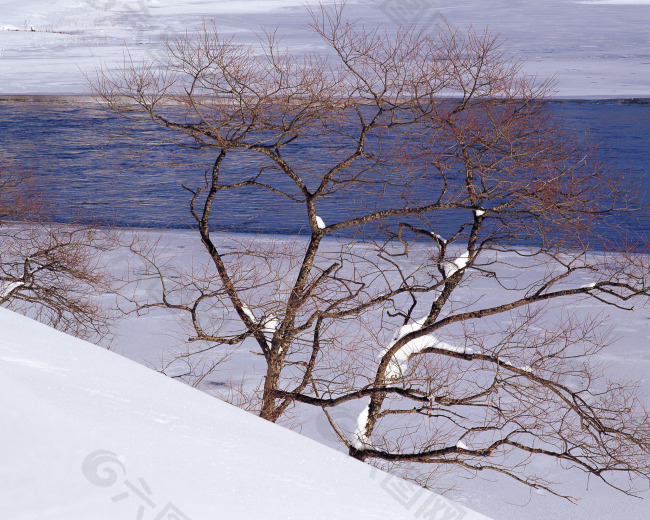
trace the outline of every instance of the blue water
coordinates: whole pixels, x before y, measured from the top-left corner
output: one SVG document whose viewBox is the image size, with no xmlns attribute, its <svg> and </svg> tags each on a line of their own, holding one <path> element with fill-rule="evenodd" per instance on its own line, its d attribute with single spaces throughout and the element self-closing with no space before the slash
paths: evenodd
<svg viewBox="0 0 650 520">
<path fill-rule="evenodd" d="M 23 102 L 0 99 L 0 153 L 12 155 L 35 172 L 38 182 L 58 210 L 57 218 L 64 221 L 80 216 L 122 226 L 141 226 L 159 228 L 184 228 L 193 224 L 188 208 L 190 196 L 180 185 L 197 188 L 208 166 L 200 164 L 201 158 L 192 159 L 194 164 L 180 167 L 152 166 L 143 169 L 130 156 L 130 143 L 122 140 L 109 141 L 96 131 L 98 126 L 115 125 L 109 115 L 89 102 L 50 100 Z M 647 171 L 650 164 L 650 103 L 614 100 L 610 101 L 560 101 L 552 103 L 552 109 L 562 113 L 570 127 L 582 135 L 586 133 L 603 144 L 603 154 L 629 176 Z M 234 231 L 290 234 L 297 233 L 308 225 L 302 205 L 287 204 L 283 198 L 258 189 L 231 190 L 218 200 L 215 210 L 217 227 Z M 353 193 L 318 207 L 319 213 L 327 224 L 348 218 L 357 202 Z M 322 153 L 317 141 L 293 149 L 291 160 L 317 167 Z M 240 157 L 224 164 L 234 179 L 257 164 L 255 157 Z M 625 222 L 635 233 L 650 234 L 650 219 L 647 212 Z M 446 237 L 455 229 L 456 221 L 442 217 L 439 233 Z M 650 178 L 646 178 L 641 188 L 641 197 L 650 194 Z M 159 153 L 170 154 L 173 149 L 169 148 Z M 176 156 L 177 160 L 186 161 L 186 156 Z"/>
</svg>

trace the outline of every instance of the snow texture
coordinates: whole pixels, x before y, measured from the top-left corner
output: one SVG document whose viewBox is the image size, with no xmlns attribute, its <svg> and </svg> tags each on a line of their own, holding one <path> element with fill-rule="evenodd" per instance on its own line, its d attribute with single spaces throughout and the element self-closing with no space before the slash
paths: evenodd
<svg viewBox="0 0 650 520">
<path fill-rule="evenodd" d="M 304 5 L 317 6 L 317 0 L 245 0 L 230 1 L 194 0 L 34 0 L 27 2 L 0 0 L 0 64 L 0 94 L 82 94 L 87 91 L 84 73 L 92 76 L 96 66 L 119 67 L 123 62 L 124 43 L 135 59 L 157 57 L 163 52 L 160 36 L 180 34 L 200 24 L 203 18 L 216 20 L 223 35 L 235 34 L 239 41 L 254 43 L 261 27 L 272 29 L 279 25 L 286 45 L 299 50 L 321 49 L 318 39 L 304 29 L 308 18 Z M 483 0 L 467 0 L 459 4 L 432 2 L 401 2 L 397 0 L 355 0 L 348 4 L 347 15 L 351 20 L 362 19 L 367 28 L 381 22 L 389 31 L 403 24 L 419 23 L 433 26 L 444 19 L 453 27 L 472 25 L 479 33 L 486 28 L 503 39 L 503 51 L 524 60 L 524 73 L 542 78 L 558 75 L 555 95 L 567 98 L 650 97 L 650 68 L 646 65 L 650 4 L 649 0 L 546 0 L 542 3 L 530 0 L 495 1 L 488 4 Z"/>
<path fill-rule="evenodd" d="M 34 323 L 34 335 L 23 339 L 26 328 L 16 326 L 24 317 L 6 321 L 0 316 L 3 339 L 0 343 L 0 388 L 4 423 L 13 427 L 0 432 L 5 458 L 0 466 L 0 479 L 6 484 L 0 497 L 0 518 L 15 520 L 128 520 L 137 516 L 137 503 L 132 497 L 112 504 L 110 497 L 118 495 L 117 488 L 105 488 L 101 497 L 80 473 L 80 461 L 93 450 L 106 449 L 126 458 L 125 464 L 131 477 L 143 476 L 161 505 L 170 500 L 193 520 L 209 519 L 224 502 L 224 518 L 283 518 L 266 514 L 249 488 L 252 479 L 292 497 L 298 489 L 297 500 L 311 500 L 302 485 L 315 489 L 319 484 L 313 479 L 298 481 L 306 475 L 300 465 L 304 449 L 297 450 L 296 461 L 285 443 L 279 456 L 270 460 L 269 448 L 255 467 L 256 456 L 263 450 L 255 444 L 266 434 L 244 418 L 220 412 L 190 388 L 187 401 L 162 389 L 148 370 L 133 371 L 128 361 L 104 362 L 117 356 L 104 352 L 98 361 L 85 357 L 98 349 L 85 343 L 79 349 L 69 350 L 58 333 Z M 581 499 L 576 507 L 548 493 L 534 492 L 505 477 L 458 482 L 458 472 L 441 477 L 440 488 L 454 488 L 449 497 L 498 520 L 591 520 L 596 519 L 621 520 L 646 518 L 649 493 L 641 493 L 645 500 L 629 497 L 593 480 L 587 488 L 582 473 L 545 466 L 549 477 L 560 484 L 563 491 Z M 619 341 L 593 360 L 606 365 L 607 376 L 615 380 L 638 381 L 644 397 L 650 398 L 650 358 L 646 344 L 650 333 L 650 309 L 639 307 L 633 313 L 595 303 L 595 307 L 580 305 L 574 310 L 582 320 L 589 312 L 607 312 Z M 158 365 L 164 352 L 178 347 L 177 339 L 187 330 L 166 314 L 152 313 L 146 316 L 122 320 L 117 326 L 113 350 L 141 364 Z M 160 240 L 179 268 L 188 265 L 204 251 L 191 230 L 141 230 L 151 241 Z M 362 509 L 376 499 L 376 490 L 367 491 L 367 479 L 355 473 L 358 482 L 343 481 L 341 499 L 359 515 L 347 513 L 341 518 L 404 518 L 391 509 L 377 513 L 386 503 L 365 513 Z M 260 376 L 258 356 L 240 348 L 227 370 L 207 377 L 211 384 L 229 381 L 253 391 Z M 347 453 L 320 412 L 306 410 L 301 432 L 308 437 Z M 502 258 L 522 285 L 527 286 L 545 272 L 543 266 L 532 268 L 529 259 L 513 253 Z M 499 303 L 504 291 L 486 279 L 458 295 L 472 300 L 480 289 L 484 306 Z M 333 410 L 332 415 L 352 437 L 359 412 Z M 333 486 L 324 491 L 338 497 L 335 483 L 344 466 L 316 474 Z M 128 267 L 128 256 L 116 251 L 107 258 L 107 263 L 120 272 Z M 383 492 L 390 495 L 390 485 L 407 483 L 370 471 Z M 410 258 L 413 263 L 430 256 L 430 243 L 413 246 Z M 288 245 L 307 237 L 256 237 L 261 245 L 285 240 Z M 326 518 L 324 500 L 318 495 L 316 512 L 303 518 Z M 285 487 L 272 479 L 289 478 L 283 457 L 288 459 L 295 476 Z M 250 459 L 237 458 L 227 451 L 232 442 L 233 450 L 252 450 Z M 220 234 L 223 244 L 239 243 L 241 235 Z M 560 316 L 565 307 L 559 305 L 548 308 L 550 320 Z M 15 382 L 22 384 L 21 397 L 4 389 Z M 341 246 L 335 239 L 324 239 L 324 246 L 336 251 Z M 331 451 L 315 464 L 330 467 Z M 245 510 L 232 494 L 255 505 Z M 292 507 L 284 518 L 297 518 L 300 511 Z M 528 361 L 511 359 L 523 371 Z M 416 515 L 420 502 L 411 511 L 412 518 L 426 518 Z M 115 395 L 115 407 L 103 395 Z M 360 490 L 352 498 L 345 487 Z M 198 461 L 196 474 L 188 467 Z M 156 517 L 147 510 L 143 520 Z M 274 473 L 273 460 L 282 468 Z M 369 498 L 360 505 L 360 493 Z M 31 352 L 30 344 L 38 345 L 38 351 Z M 198 508 L 185 508 L 195 500 Z M 481 353 L 468 347 L 464 353 Z M 78 438 L 83 451 L 73 444 Z M 395 327 L 395 338 L 402 327 Z"/>
<path fill-rule="evenodd" d="M 326 227 L 325 223 L 324 222 L 321 217 L 317 216 L 315 217 L 316 219 L 317 227 L 320 229 L 325 229 Z"/>
<path fill-rule="evenodd" d="M 0 329 L 4 330 L 0 350 L 0 396 L 5 427 L 0 430 L 3 458 L 0 472 L 3 488 L 0 500 L 0 516 L 4 519 L 27 520 L 122 520 L 134 518 L 170 518 L 200 520 L 216 517 L 231 519 L 299 520 L 336 520 L 417 519 L 419 507 L 431 502 L 467 520 L 483 520 L 488 518 L 295 433 L 263 420 L 118 355 L 52 329 L 0 307 Z M 411 508 L 391 490 L 410 496 L 418 503 Z"/>
<path fill-rule="evenodd" d="M 581 4 L 604 5 L 650 5 L 650 0 L 584 0 L 577 2 Z"/>
</svg>

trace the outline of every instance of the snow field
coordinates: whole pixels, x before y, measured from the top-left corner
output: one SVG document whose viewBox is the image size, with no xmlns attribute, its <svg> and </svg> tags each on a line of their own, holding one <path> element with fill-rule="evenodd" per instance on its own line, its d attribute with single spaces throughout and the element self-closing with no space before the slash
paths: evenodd
<svg viewBox="0 0 650 520">
<path fill-rule="evenodd" d="M 538 462 L 537 467 L 555 480 L 564 483 L 569 492 L 581 498 L 579 505 L 575 506 L 550 495 L 533 492 L 511 480 L 489 476 L 472 480 L 460 479 L 458 474 L 440 475 L 440 489 L 454 488 L 448 496 L 495 519 L 520 519 L 523 511 L 527 519 L 540 520 L 551 514 L 557 519 L 628 518 L 642 518 L 646 510 L 646 501 L 625 496 L 592 480 L 586 490 L 584 476 L 578 472 L 568 472 L 549 462 Z M 597 355 L 595 361 L 603 366 L 610 378 L 638 382 L 644 395 L 650 401 L 650 354 L 647 349 L 650 332 L 650 310 L 642 308 L 630 313 L 617 309 L 604 307 L 596 302 L 577 300 L 548 308 L 549 319 L 556 319 L 567 311 L 576 311 L 579 315 L 605 313 L 613 326 L 612 337 L 619 340 Z M 182 325 L 173 321 L 169 315 L 155 313 L 135 320 L 128 320 L 120 326 L 121 333 L 113 347 L 116 352 L 153 366 L 160 366 L 162 357 L 169 356 L 183 348 L 180 342 L 184 335 Z M 218 395 L 231 387 L 241 385 L 250 391 L 262 375 L 263 368 L 258 356 L 250 353 L 251 348 L 237 349 L 224 367 L 207 377 L 200 389 Z M 295 412 L 300 419 L 286 425 L 296 428 L 303 434 L 339 450 L 344 450 L 323 415 L 306 406 Z M 182 266 L 201 262 L 202 250 L 191 232 L 166 231 L 162 233 L 162 244 L 169 249 L 167 254 Z M 333 411 L 333 417 L 352 442 L 361 443 L 368 442 L 364 437 L 367 398 Z M 435 341 L 452 349 L 460 348 L 451 336 L 435 338 L 424 336 L 403 347 L 392 360 L 388 370 L 397 378 L 408 366 L 409 353 Z M 504 274 L 520 287 L 527 287 L 537 272 L 529 266 L 529 260 L 513 253 L 500 257 Z M 488 280 L 479 277 L 459 299 L 483 306 L 499 300 L 499 290 Z M 421 319 L 405 326 L 393 328 L 380 344 L 363 355 L 376 361 L 390 344 L 407 333 L 419 329 Z M 266 236 L 255 239 L 261 243 L 281 245 L 283 241 L 294 243 L 302 239 Z M 428 248 L 412 249 L 408 262 L 417 263 L 420 256 L 428 255 Z M 594 279 L 580 274 L 572 283 L 578 286 L 592 286 Z M 220 235 L 224 243 L 249 240 L 246 236 Z M 514 357 L 503 358 L 505 362 L 527 369 L 525 360 Z M 127 259 L 120 252 L 112 262 L 117 270 Z M 359 245 L 358 254 L 364 255 L 363 245 Z M 463 255 L 450 251 L 451 258 Z M 157 231 L 147 231 L 153 236 L 159 236 Z M 324 248 L 334 248 L 336 244 L 332 242 Z M 251 311 L 257 321 L 262 317 Z"/>
<path fill-rule="evenodd" d="M 130 518 L 226 519 L 343 519 L 416 518 L 442 511 L 471 520 L 488 519 L 414 486 L 379 471 L 295 433 L 265 421 L 103 349 L 51 329 L 4 309 L 0 309 L 3 340 L 0 345 L 0 380 L 3 420 L 1 434 L 3 461 L 0 471 L 3 491 L 0 501 L 0 517 L 15 520 L 122 520 Z"/>
<path fill-rule="evenodd" d="M 261 25 L 267 28 L 279 26 L 287 44 L 294 51 L 324 48 L 305 28 L 307 20 L 305 5 L 316 6 L 315 0 L 216 1 L 210 0 L 181 1 L 163 0 L 64 0 L 20 2 L 0 0 L 0 94 L 83 94 L 88 91 L 84 74 L 92 76 L 98 65 L 119 66 L 122 62 L 124 45 L 128 44 L 130 53 L 137 58 L 156 58 L 162 50 L 159 36 L 180 34 L 201 23 L 202 18 L 215 19 L 224 34 L 235 34 L 240 41 L 252 42 Z M 556 96 L 577 98 L 650 97 L 650 61 L 647 50 L 650 43 L 650 4 L 647 0 L 593 1 L 561 0 L 498 0 L 487 5 L 483 0 L 462 0 L 453 4 L 441 2 L 403 2 L 399 0 L 354 0 L 347 7 L 348 18 L 362 20 L 364 24 L 382 24 L 390 30 L 398 25 L 421 24 L 432 27 L 444 20 L 457 27 L 469 25 L 501 35 L 504 51 L 526 61 L 525 72 L 543 78 L 557 76 Z"/>
</svg>

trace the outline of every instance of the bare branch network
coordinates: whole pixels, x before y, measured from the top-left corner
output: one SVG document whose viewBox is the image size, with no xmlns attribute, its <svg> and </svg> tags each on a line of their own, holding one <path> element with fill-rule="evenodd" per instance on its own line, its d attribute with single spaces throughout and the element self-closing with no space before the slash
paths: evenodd
<svg viewBox="0 0 650 520">
<path fill-rule="evenodd" d="M 205 158 L 206 170 L 188 190 L 189 207 L 207 256 L 188 270 L 171 268 L 155 245 L 134 242 L 140 283 L 159 283 L 146 301 L 133 298 L 139 312 L 162 307 L 186 316 L 190 331 L 187 347 L 176 357 L 186 381 L 197 383 L 239 347 L 255 351 L 265 362 L 257 389 L 236 388 L 231 398 L 270 421 L 296 421 L 305 406 L 320 407 L 352 456 L 395 471 L 426 485 L 434 484 L 434 470 L 453 466 L 474 473 L 502 472 L 530 486 L 563 494 L 534 470 L 533 459 L 550 458 L 594 476 L 630 494 L 649 475 L 650 421 L 631 384 L 608 382 L 591 360 L 609 341 L 600 319 L 571 314 L 570 307 L 589 300 L 624 309 L 647 303 L 650 290 L 650 263 L 644 239 L 614 243 L 610 215 L 634 209 L 634 186 L 601 159 L 594 144 L 571 133 L 548 106 L 549 85 L 526 77 L 491 35 L 442 27 L 436 35 L 407 28 L 392 34 L 345 21 L 341 6 L 312 11 L 311 29 L 330 53 L 296 54 L 284 48 L 275 33 L 265 34 L 256 48 L 220 36 L 213 22 L 167 42 L 167 57 L 160 63 L 134 63 L 127 57 L 123 71 L 99 71 L 93 87 L 97 99 L 120 118 L 123 132 L 144 148 L 168 145 Z M 279 212 L 298 205 L 305 214 L 309 235 L 306 239 L 276 240 L 220 235 L 219 206 L 223 201 L 260 192 L 270 193 Z M 353 427 L 335 421 L 335 407 L 364 409 Z M 321 217 L 344 200 L 352 209 L 335 219 Z M 455 232 L 441 236 L 441 222 L 453 222 Z M 232 173 L 240 164 L 248 165 L 244 174 Z"/>
<path fill-rule="evenodd" d="M 48 207 L 44 194 L 37 189 L 30 173 L 14 160 L 0 156 L 0 305 L 22 313 L 68 333 L 87 339 L 98 341 L 108 337 L 111 323 L 116 317 L 112 311 L 99 302 L 98 293 L 111 290 L 106 267 L 101 263 L 101 254 L 117 245 L 117 237 L 113 232 L 86 225 L 52 223 L 52 210 Z"/>
</svg>

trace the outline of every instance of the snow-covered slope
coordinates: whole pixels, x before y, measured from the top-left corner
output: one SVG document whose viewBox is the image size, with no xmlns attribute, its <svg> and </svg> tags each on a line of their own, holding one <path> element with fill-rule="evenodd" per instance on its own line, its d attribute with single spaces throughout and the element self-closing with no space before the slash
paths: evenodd
<svg viewBox="0 0 650 520">
<path fill-rule="evenodd" d="M 477 520 L 486 518 L 404 481 L 381 472 L 297 434 L 264 421 L 115 354 L 0 308 L 0 398 L 2 414 L 0 433 L 0 483 L 0 518 L 15 520 L 146 520 L 263 519 L 338 520 L 435 518 L 441 520 Z"/>
<path fill-rule="evenodd" d="M 91 73 L 102 62 L 109 66 L 120 65 L 125 42 L 133 55 L 141 57 L 159 53 L 161 34 L 178 34 L 201 23 L 203 17 L 214 19 L 224 34 L 235 34 L 239 41 L 252 41 L 254 32 L 261 26 L 272 27 L 279 26 L 287 44 L 296 51 L 321 45 L 304 27 L 307 20 L 305 5 L 318 5 L 317 0 L 32 0 L 0 0 L 0 94 L 80 94 L 85 92 L 84 72 Z M 650 0 L 459 0 L 454 2 L 386 0 L 349 0 L 345 16 L 373 25 L 381 22 L 388 28 L 417 22 L 426 27 L 435 27 L 444 18 L 453 26 L 462 27 L 470 23 L 480 30 L 484 28 L 501 35 L 505 52 L 527 60 L 526 72 L 546 77 L 557 74 L 558 96 L 586 98 L 650 96 Z"/>
</svg>

